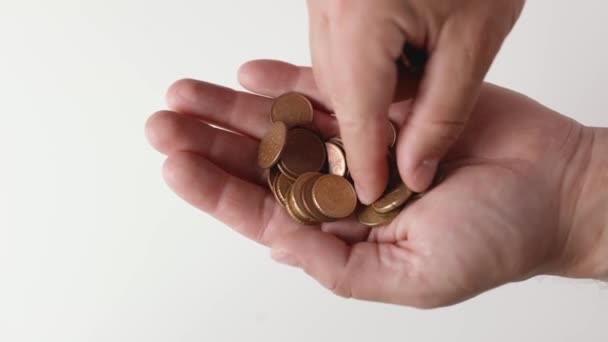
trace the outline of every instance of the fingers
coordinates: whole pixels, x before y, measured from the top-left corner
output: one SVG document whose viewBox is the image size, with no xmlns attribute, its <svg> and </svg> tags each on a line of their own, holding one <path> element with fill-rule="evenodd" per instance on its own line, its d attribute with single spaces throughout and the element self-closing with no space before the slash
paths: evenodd
<svg viewBox="0 0 608 342">
<path fill-rule="evenodd" d="M 272 245 L 272 257 L 277 261 L 301 268 L 324 286 L 341 296 L 360 299 L 419 306 L 424 306 L 424 303 L 417 302 L 417 290 L 418 286 L 414 286 L 418 280 L 418 263 L 419 257 L 406 246 L 402 247 L 392 243 L 382 244 L 363 242 L 350 246 L 333 235 L 318 231 L 297 231 L 280 237 Z"/>
<path fill-rule="evenodd" d="M 326 4 L 324 0 L 308 0 L 307 5 L 309 24 L 309 42 L 315 82 L 317 88 L 321 90 L 319 94 L 319 99 L 331 109 L 331 100 L 328 96 L 328 87 L 330 84 L 332 66 L 331 63 L 331 41 L 329 32 L 330 26 L 329 19 L 324 7 Z"/>
<path fill-rule="evenodd" d="M 170 109 L 180 113 L 196 116 L 205 121 L 259 139 L 265 134 L 271 123 L 269 115 L 272 104 L 272 99 L 252 94 L 237 91 L 210 83 L 188 79 L 176 81 L 169 89 L 167 95 L 167 101 Z M 330 136 L 335 135 L 337 128 L 333 118 L 317 110 L 313 118 L 315 126 L 320 130 L 323 135 Z"/>
<path fill-rule="evenodd" d="M 360 200 L 368 205 L 381 195 L 386 184 L 387 174 L 386 153 L 387 155 L 388 110 L 393 98 L 397 79 L 397 70 L 395 61 L 399 55 L 403 42 L 402 33 L 398 30 L 367 13 L 360 13 L 366 6 L 354 6 L 340 9 L 346 12 L 342 19 L 332 20 L 331 33 L 332 67 L 329 91 L 331 95 L 332 104 L 339 122 L 341 135 L 345 146 L 350 172 L 355 183 Z"/>
<path fill-rule="evenodd" d="M 187 79 L 182 79 L 171 85 L 167 93 L 167 102 L 170 109 L 180 113 L 198 116 L 203 120 L 256 138 L 261 138 L 270 125 L 269 114 L 271 104 L 270 100 L 256 95 L 240 92 L 224 87 L 206 82 Z"/>
<path fill-rule="evenodd" d="M 250 91 L 267 96 L 274 97 L 278 96 L 286 92 L 293 91 L 304 94 L 322 108 L 330 108 L 326 111 L 331 111 L 329 104 L 323 102 L 321 94 L 315 83 L 311 67 L 303 67 L 276 60 L 254 60 L 246 63 L 241 66 L 238 73 L 239 81 L 244 88 Z M 393 103 L 389 109 L 389 116 L 392 122 L 401 126 L 410 110 L 412 99 Z M 402 78 L 400 77 L 395 100 L 402 98 L 409 98 L 412 94 L 412 76 L 408 74 Z M 334 118 L 330 117 L 330 125 L 334 128 L 331 130 L 337 130 L 337 123 Z M 324 117 L 319 118 L 324 121 Z"/>
<path fill-rule="evenodd" d="M 160 111 L 151 116 L 146 123 L 146 134 L 152 146 L 162 153 L 167 155 L 176 152 L 193 152 L 206 158 L 234 175 L 255 183 L 261 184 L 265 183 L 264 177 L 256 162 L 258 143 L 251 138 L 214 128 L 193 117 L 169 111 Z"/>
<path fill-rule="evenodd" d="M 458 138 L 464 129 L 493 55 L 491 44 L 484 45 L 477 42 L 470 44 L 462 43 L 467 39 L 474 40 L 476 36 L 468 34 L 457 34 L 461 31 L 445 29 L 438 43 L 438 47 L 432 55 L 426 68 L 424 76 L 416 97 L 412 114 L 401 131 L 398 148 L 398 162 L 402 177 L 411 189 L 418 192 L 426 190 L 431 183 L 436 171 L 438 163 Z"/>
<path fill-rule="evenodd" d="M 267 244 L 279 235 L 302 227 L 293 223 L 286 215 L 270 193 L 261 187 L 231 175 L 227 173 L 203 157 L 189 152 L 178 152 L 170 155 L 165 162 L 163 172 L 166 181 L 173 191 L 190 204 L 216 218 L 241 234 L 262 244 Z"/>
<path fill-rule="evenodd" d="M 268 60 L 257 60 L 243 64 L 238 71 L 238 78 L 241 85 L 246 89 L 259 94 L 271 97 L 277 97 L 288 92 L 297 92 L 306 95 L 313 103 L 315 110 L 313 121 L 313 125 L 318 128 L 327 137 L 332 137 L 338 135 L 338 125 L 336 119 L 328 114 L 326 104 L 321 100 L 309 68 L 300 68 L 294 65 L 283 62 Z"/>
<path fill-rule="evenodd" d="M 246 89 L 259 94 L 272 97 L 276 97 L 284 93 L 294 91 L 305 95 L 319 106 L 329 112 L 330 104 L 322 99 L 322 95 L 318 89 L 313 76 L 312 69 L 308 67 L 299 67 L 295 65 L 280 61 L 274 60 L 254 60 L 243 64 L 239 69 L 238 74 L 239 83 Z"/>
</svg>

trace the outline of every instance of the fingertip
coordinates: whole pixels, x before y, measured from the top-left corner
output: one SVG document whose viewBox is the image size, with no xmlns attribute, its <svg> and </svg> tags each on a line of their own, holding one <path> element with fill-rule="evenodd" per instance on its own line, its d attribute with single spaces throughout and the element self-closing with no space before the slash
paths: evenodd
<svg viewBox="0 0 608 342">
<path fill-rule="evenodd" d="M 354 133 L 342 133 L 347 155 L 347 161 L 351 176 L 354 182 L 358 198 L 361 203 L 367 205 L 371 204 L 381 196 L 385 189 L 388 178 L 388 163 L 387 159 L 388 147 L 386 140 L 386 130 L 381 124 L 374 127 L 370 123 L 367 133 L 362 134 Z"/>
<path fill-rule="evenodd" d="M 192 79 L 188 78 L 184 78 L 176 81 L 170 85 L 166 92 L 165 97 L 167 105 L 170 109 L 180 112 L 180 108 L 182 104 L 184 98 L 196 98 L 196 81 Z"/>
<path fill-rule="evenodd" d="M 146 122 L 144 129 L 145 135 L 150 144 L 157 150 L 161 152 L 165 151 L 167 144 L 176 133 L 175 133 L 178 129 L 175 117 L 175 113 L 168 111 L 158 111 L 149 117 Z"/>
<path fill-rule="evenodd" d="M 375 185 L 375 183 L 380 184 L 387 182 L 380 180 L 376 182 L 373 182 L 369 185 L 363 182 L 355 182 L 355 187 L 359 201 L 364 205 L 369 205 L 376 201 L 381 196 L 384 191 L 382 185 Z"/>
<path fill-rule="evenodd" d="M 439 163 L 438 159 L 433 159 L 435 158 L 421 160 L 413 158 L 413 154 L 407 143 L 402 143 L 397 146 L 397 151 L 398 155 L 403 157 L 397 159 L 398 166 L 400 175 L 404 183 L 414 192 L 425 192 L 431 185 Z"/>
<path fill-rule="evenodd" d="M 298 70 L 296 66 L 282 61 L 266 59 L 248 61 L 241 65 L 237 73 L 237 80 L 244 88 L 252 90 L 258 90 L 258 88 L 262 87 L 261 91 L 266 93 L 268 85 L 281 84 L 292 79 L 294 72 Z"/>
<path fill-rule="evenodd" d="M 237 80 L 243 87 L 248 88 L 259 80 L 263 68 L 266 61 L 264 60 L 252 60 L 244 63 L 240 66 L 237 72 Z"/>
<path fill-rule="evenodd" d="M 424 160 L 418 164 L 414 170 L 412 180 L 412 189 L 417 192 L 422 192 L 428 189 L 431 185 L 437 169 L 438 164 L 438 160 Z"/>
</svg>

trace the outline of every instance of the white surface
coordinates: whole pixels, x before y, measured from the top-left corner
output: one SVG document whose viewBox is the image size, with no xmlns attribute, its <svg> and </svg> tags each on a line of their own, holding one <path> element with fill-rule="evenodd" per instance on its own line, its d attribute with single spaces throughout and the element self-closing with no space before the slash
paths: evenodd
<svg viewBox="0 0 608 342">
<path fill-rule="evenodd" d="M 147 115 L 163 107 L 164 90 L 172 81 L 185 75 L 236 87 L 235 72 L 240 63 L 253 58 L 275 58 L 308 65 L 306 13 L 303 1 L 228 1 L 58 0 L 52 1 L 0 0 L 0 341 L 431 341 L 608 341 L 608 290 L 605 284 L 544 278 L 506 286 L 457 306 L 431 312 L 336 298 L 297 270 L 272 263 L 265 248 L 249 242 L 181 201 L 166 188 L 160 176 L 162 157 L 148 146 L 142 132 Z M 608 6 L 604 0 L 530 0 L 522 18 L 491 71 L 489 80 L 519 90 L 585 123 L 608 126 L 605 85 L 608 81 L 605 14 Z"/>
</svg>

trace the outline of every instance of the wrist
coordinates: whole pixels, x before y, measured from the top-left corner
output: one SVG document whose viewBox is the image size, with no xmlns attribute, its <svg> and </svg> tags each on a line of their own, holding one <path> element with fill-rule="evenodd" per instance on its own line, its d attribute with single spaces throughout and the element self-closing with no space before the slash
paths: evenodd
<svg viewBox="0 0 608 342">
<path fill-rule="evenodd" d="M 570 216 L 568 220 L 569 226 L 567 237 L 564 242 L 561 257 L 560 274 L 569 277 L 603 279 L 608 279 L 608 128 L 595 128 L 587 127 L 582 130 L 581 139 L 568 167 L 568 172 L 565 178 L 563 196 L 567 203 L 564 209 Z"/>
</svg>

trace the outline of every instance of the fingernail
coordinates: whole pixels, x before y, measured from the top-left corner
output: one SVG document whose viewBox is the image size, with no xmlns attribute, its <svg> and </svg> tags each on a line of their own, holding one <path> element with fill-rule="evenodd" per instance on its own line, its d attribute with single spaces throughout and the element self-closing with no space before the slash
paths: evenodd
<svg viewBox="0 0 608 342">
<path fill-rule="evenodd" d="M 438 165 L 438 160 L 425 160 L 417 167 L 414 174 L 416 186 L 420 186 L 419 192 L 427 189 L 430 185 L 432 181 Z"/>
<path fill-rule="evenodd" d="M 278 262 L 289 266 L 296 267 L 300 267 L 300 263 L 299 262 L 295 256 L 284 249 L 274 249 L 271 251 L 271 255 L 272 259 Z"/>
</svg>

